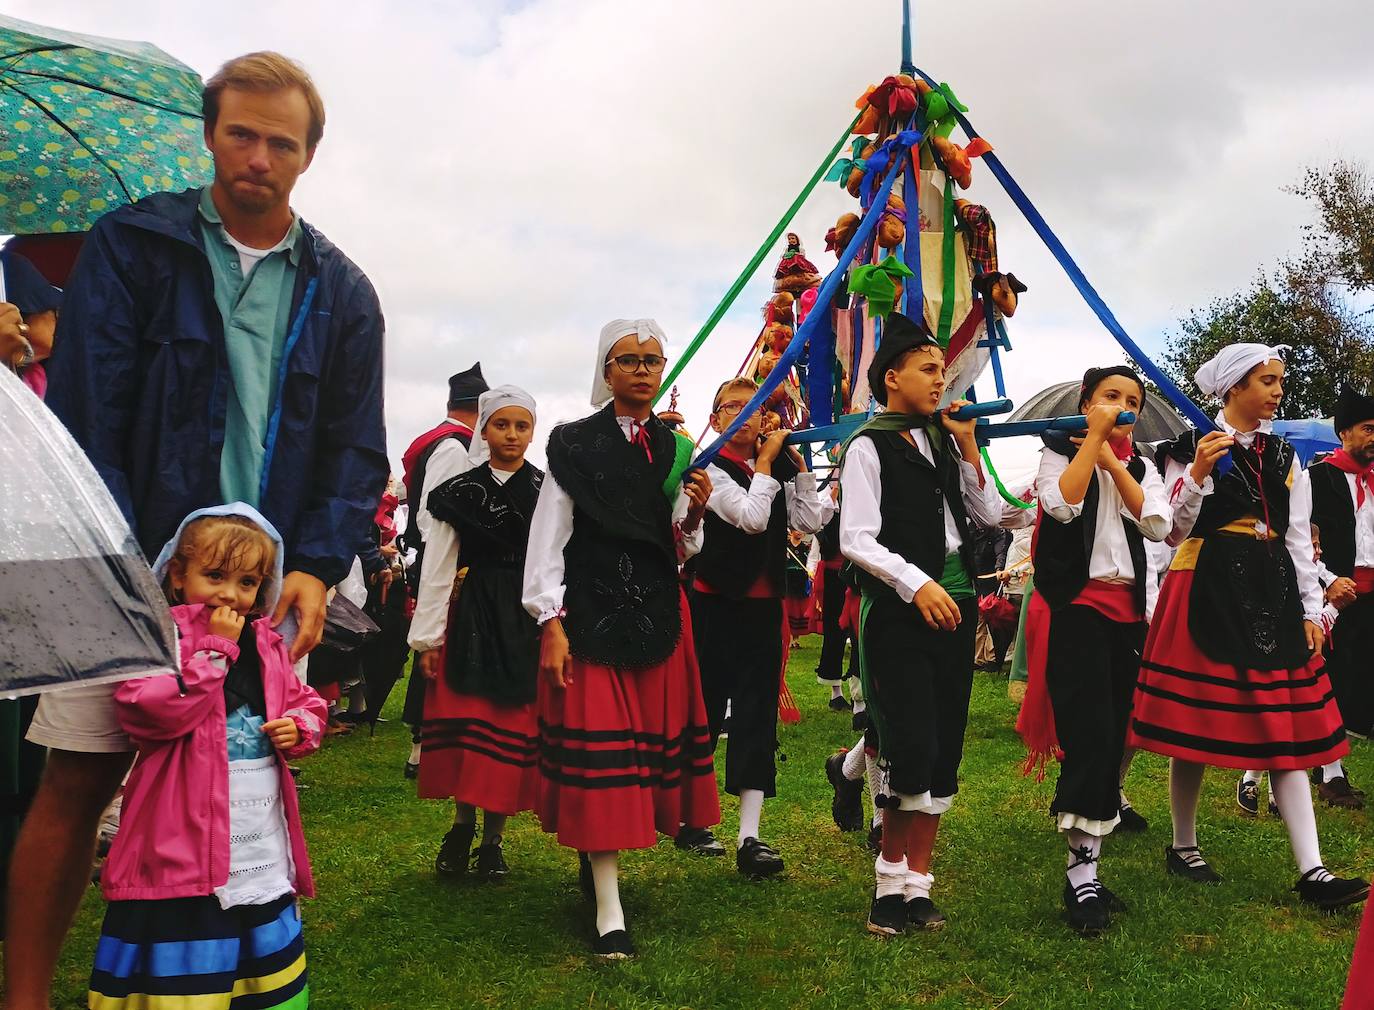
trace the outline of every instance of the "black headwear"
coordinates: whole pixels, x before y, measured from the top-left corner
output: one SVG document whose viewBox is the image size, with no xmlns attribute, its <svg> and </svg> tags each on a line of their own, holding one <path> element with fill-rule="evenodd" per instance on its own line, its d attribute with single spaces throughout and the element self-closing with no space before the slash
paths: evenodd
<svg viewBox="0 0 1374 1010">
<path fill-rule="evenodd" d="M 1142 408 L 1144 404 L 1145 385 L 1139 374 L 1130 366 L 1122 364 L 1100 368 L 1090 368 L 1085 371 L 1082 381 L 1079 401 L 1081 406 L 1083 400 L 1089 398 L 1100 383 L 1110 376 L 1119 376 L 1127 378 L 1135 382 L 1140 388 L 1142 396 Z"/>
<path fill-rule="evenodd" d="M 448 407 L 452 409 L 468 403 L 474 403 L 489 387 L 482 374 L 480 361 L 475 363 L 467 370 L 457 373 L 449 378 L 449 390 Z"/>
<path fill-rule="evenodd" d="M 22 317 L 27 317 L 58 309 L 61 298 L 61 290 L 53 286 L 25 256 L 6 250 L 0 257 L 3 263 L 5 287 L 5 300 L 17 307 Z"/>
<path fill-rule="evenodd" d="M 892 368 L 901 356 L 907 352 L 925 346 L 940 347 L 938 342 L 923 321 L 917 322 L 898 312 L 892 312 L 887 316 L 883 326 L 882 337 L 868 370 L 868 382 L 873 395 L 879 404 L 887 406 L 887 391 L 884 380 L 887 371 Z"/>
<path fill-rule="evenodd" d="M 1338 433 L 1364 421 L 1374 419 L 1374 397 L 1358 393 L 1352 388 L 1348 386 L 1342 388 L 1334 410 L 1334 429 Z"/>
</svg>

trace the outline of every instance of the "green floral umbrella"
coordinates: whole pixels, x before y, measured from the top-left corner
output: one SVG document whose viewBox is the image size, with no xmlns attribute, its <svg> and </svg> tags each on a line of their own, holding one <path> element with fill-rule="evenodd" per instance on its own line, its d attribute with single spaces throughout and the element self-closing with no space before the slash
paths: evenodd
<svg viewBox="0 0 1374 1010">
<path fill-rule="evenodd" d="M 210 181 L 212 164 L 203 144 L 200 106 L 201 80 L 195 72 L 152 45 L 72 34 L 0 16 L 0 234 L 40 234 L 85 231 L 108 210 L 154 192 L 198 187 Z"/>
</svg>

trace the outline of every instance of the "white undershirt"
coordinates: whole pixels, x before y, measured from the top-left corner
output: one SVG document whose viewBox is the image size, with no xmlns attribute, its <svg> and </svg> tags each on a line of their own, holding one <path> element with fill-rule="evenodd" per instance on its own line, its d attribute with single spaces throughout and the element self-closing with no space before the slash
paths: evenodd
<svg viewBox="0 0 1374 1010">
<path fill-rule="evenodd" d="M 239 257 L 241 269 L 241 276 L 247 279 L 252 269 L 262 260 L 272 253 L 284 250 L 289 247 L 289 239 L 292 233 L 292 229 L 288 228 L 286 235 L 272 247 L 264 249 L 259 249 L 246 245 L 235 239 L 225 228 L 224 233 L 225 240 L 236 250 Z"/>
<path fill-rule="evenodd" d="M 562 612 L 565 590 L 565 563 L 564 550 L 573 532 L 574 502 L 552 476 L 543 481 L 532 520 L 524 574 L 523 606 L 542 625 Z M 689 534 L 683 534 L 680 544 L 679 563 L 699 553 L 702 540 L 702 523 Z M 678 493 L 671 519 L 678 528 L 688 512 L 690 500 L 686 494 Z M 617 423 L 628 441 L 631 437 L 631 425 L 638 423 L 629 417 L 616 417 Z"/>
<path fill-rule="evenodd" d="M 926 583 L 938 579 L 942 573 L 927 573 L 878 542 L 877 537 L 882 525 L 881 502 L 881 465 L 878 451 L 871 438 L 864 437 L 853 440 L 846 449 L 841 476 L 840 549 L 844 556 L 895 590 L 904 602 L 910 602 Z M 1001 516 L 1001 501 L 993 482 L 987 481 L 980 487 L 978 468 L 959 457 L 958 461 L 962 500 L 970 522 L 985 527 L 997 527 Z M 963 543 L 947 502 L 944 510 L 945 555 L 957 552 Z M 925 429 L 913 429 L 910 433 L 917 448 L 928 461 L 935 462 Z M 955 446 L 947 440 L 941 451 L 957 452 Z"/>
<path fill-rule="evenodd" d="M 1135 572 L 1122 519 L 1132 522 L 1148 541 L 1163 541 L 1172 527 L 1172 513 L 1162 481 L 1155 467 L 1147 463 L 1140 483 L 1144 496 L 1139 520 L 1131 513 L 1110 474 L 1095 466 L 1094 475 L 1098 491 L 1093 547 L 1088 569 L 1089 579 L 1118 584 L 1135 584 Z M 1041 450 L 1041 460 L 1036 482 L 1042 507 L 1049 516 L 1061 523 L 1068 523 L 1081 516 L 1084 502 L 1070 503 L 1065 501 L 1059 482 L 1070 461 L 1068 457 L 1048 447 Z"/>
</svg>

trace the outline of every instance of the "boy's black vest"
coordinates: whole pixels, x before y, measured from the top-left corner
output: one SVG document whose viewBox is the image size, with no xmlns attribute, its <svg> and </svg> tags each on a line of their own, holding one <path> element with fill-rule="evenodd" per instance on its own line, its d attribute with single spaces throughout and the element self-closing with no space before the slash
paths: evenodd
<svg viewBox="0 0 1374 1010">
<path fill-rule="evenodd" d="M 1250 449 L 1235 443 L 1229 451 L 1234 464 L 1225 475 L 1213 474 L 1214 492 L 1206 497 L 1189 537 L 1203 539 L 1194 570 L 1188 610 L 1189 632 L 1200 650 L 1213 661 L 1256 670 L 1297 669 L 1305 665 L 1309 656 L 1303 629 L 1303 608 L 1293 562 L 1283 541 L 1289 525 L 1290 495 L 1288 479 L 1296 453 L 1280 436 L 1259 435 Z M 1264 519 L 1277 538 L 1261 540 L 1248 533 L 1226 531 L 1222 528 L 1240 519 Z M 1174 442 L 1168 451 L 1171 458 L 1190 464 L 1196 451 L 1197 431 L 1189 431 Z"/>
<path fill-rule="evenodd" d="M 1324 565 L 1338 576 L 1352 578 L 1355 566 L 1355 507 L 1346 473 L 1322 459 L 1308 468 L 1312 491 L 1312 522 L 1319 527 Z"/>
<path fill-rule="evenodd" d="M 1079 516 L 1067 524 L 1042 515 L 1036 535 L 1034 556 L 1035 588 L 1053 611 L 1069 605 L 1088 583 L 1100 497 L 1099 482 L 1096 471 L 1088 484 Z M 1132 562 L 1134 575 L 1133 595 L 1139 614 L 1144 615 L 1147 583 L 1149 575 L 1143 536 L 1135 524 L 1122 517 L 1121 521 Z M 1054 433 L 1043 437 L 1049 450 L 1072 459 L 1079 448 L 1066 438 Z M 1136 454 L 1127 464 L 1127 470 L 1138 483 L 1144 479 L 1147 463 Z"/>
<path fill-rule="evenodd" d="M 587 418 L 553 428 L 547 448 L 548 471 L 574 503 L 573 533 L 565 548 L 565 627 L 572 655 L 588 662 L 623 668 L 644 668 L 658 664 L 672 655 L 681 634 L 680 592 L 671 507 L 662 487 L 675 460 L 675 435 L 653 415 L 645 424 L 652 448 L 652 462 L 640 446 L 630 444 L 616 420 L 613 404 Z"/>
<path fill-rule="evenodd" d="M 956 448 L 950 438 L 941 432 L 941 441 L 933 444 L 934 464 L 898 431 L 864 431 L 861 436 L 872 440 L 880 461 L 881 498 L 880 503 L 881 527 L 876 538 L 879 543 L 936 580 L 945 569 L 945 508 L 949 507 L 961 539 L 960 556 L 971 578 L 973 571 L 969 523 L 963 502 Z M 856 565 L 854 570 L 860 587 L 874 592 L 894 592 L 877 577 Z"/>
<path fill-rule="evenodd" d="M 771 597 L 781 598 L 785 595 L 788 536 L 788 520 L 785 489 L 780 488 L 772 500 L 770 516 L 766 530 L 759 534 L 750 534 L 729 523 L 708 509 L 704 520 L 703 545 L 695 567 L 695 576 L 718 594 L 731 599 L 744 599 L 760 577 L 766 577 Z M 749 489 L 752 476 L 744 466 L 726 456 L 718 456 L 714 463 L 742 488 Z M 772 475 L 781 485 L 796 476 L 796 471 L 788 456 L 775 461 Z"/>
<path fill-rule="evenodd" d="M 839 514 L 838 511 L 816 535 L 820 548 L 822 561 L 831 562 L 841 558 L 839 539 Z"/>
</svg>

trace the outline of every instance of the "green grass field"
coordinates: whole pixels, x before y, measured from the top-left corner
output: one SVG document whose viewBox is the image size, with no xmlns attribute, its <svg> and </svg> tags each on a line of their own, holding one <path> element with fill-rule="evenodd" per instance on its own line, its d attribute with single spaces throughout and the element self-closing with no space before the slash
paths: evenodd
<svg viewBox="0 0 1374 1010">
<path fill-rule="evenodd" d="M 498 886 L 445 885 L 434 880 L 432 858 L 451 817 L 451 805 L 419 800 L 401 774 L 410 736 L 398 721 L 332 741 L 305 764 L 303 808 L 320 897 L 306 905 L 306 937 L 315 1007 L 408 1010 L 463 1007 L 574 1008 L 836 1007 L 869 1010 L 892 1007 L 1117 1008 L 1330 1008 L 1338 1005 L 1359 920 L 1358 909 L 1329 915 L 1300 907 L 1290 889 L 1296 877 L 1281 822 L 1274 818 L 1244 819 L 1235 806 L 1233 773 L 1209 772 L 1200 819 L 1200 840 L 1225 882 L 1211 889 L 1164 876 L 1162 849 L 1169 839 L 1165 760 L 1143 754 L 1127 785 L 1136 807 L 1152 822 L 1148 834 L 1114 836 L 1106 842 L 1103 877 L 1131 907 L 1106 937 L 1086 941 L 1069 932 L 1059 916 L 1065 850 L 1046 813 L 1053 784 L 1020 776 L 1022 751 L 1004 681 L 980 673 L 976 679 L 961 790 L 937 843 L 935 899 L 950 918 L 946 930 L 883 942 L 864 931 L 873 867 L 861 836 L 838 833 L 831 821 L 823 758 L 853 740 L 848 716 L 831 713 L 813 675 L 819 639 L 813 638 L 792 658 L 790 684 L 805 716 L 799 725 L 783 727 L 779 798 L 766 805 L 762 833 L 788 861 L 782 878 L 756 884 L 738 877 L 731 859 L 688 858 L 663 839 L 656 849 L 624 855 L 622 895 L 641 956 L 627 965 L 596 965 L 587 955 L 591 913 L 577 893 L 575 856 L 543 835 L 530 814 L 513 821 L 506 838 L 510 879 Z M 1367 876 L 1374 866 L 1366 812 L 1318 811 L 1325 861 L 1333 869 Z M 102 905 L 92 888 L 60 967 L 55 1006 L 81 1007 Z M 1374 784 L 1374 750 L 1358 741 L 1349 766 L 1357 784 Z M 733 840 L 737 808 L 727 796 L 721 835 Z M 403 683 L 386 714 L 397 715 Z"/>
</svg>

